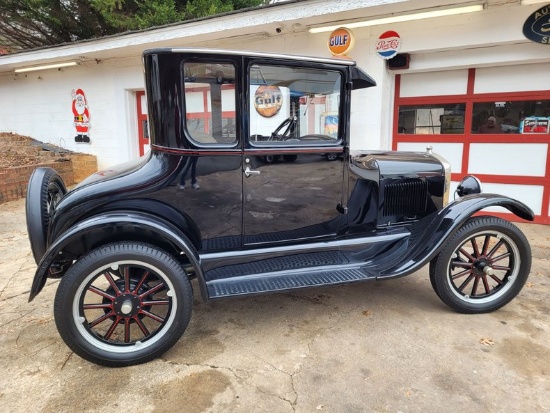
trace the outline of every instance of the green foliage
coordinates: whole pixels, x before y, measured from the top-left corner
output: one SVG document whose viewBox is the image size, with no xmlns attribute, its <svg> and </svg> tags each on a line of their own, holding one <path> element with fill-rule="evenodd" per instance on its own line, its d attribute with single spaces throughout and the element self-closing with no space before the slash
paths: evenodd
<svg viewBox="0 0 550 413">
<path fill-rule="evenodd" d="M 26 49 L 100 37 L 107 35 L 168 24 L 266 4 L 268 0 L 87 0 L 1 0 L 0 5 L 0 40 L 21 49 Z"/>
</svg>

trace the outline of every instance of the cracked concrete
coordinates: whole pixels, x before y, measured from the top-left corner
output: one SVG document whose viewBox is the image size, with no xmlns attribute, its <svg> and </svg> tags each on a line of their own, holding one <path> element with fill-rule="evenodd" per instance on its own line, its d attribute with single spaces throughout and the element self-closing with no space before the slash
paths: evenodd
<svg viewBox="0 0 550 413">
<path fill-rule="evenodd" d="M 22 200 L 0 205 L 0 260 L 3 275 L 0 279 L 0 412 L 117 412 L 124 410 L 147 412 L 411 412 L 472 411 L 501 412 L 550 411 L 550 226 L 520 224 L 533 246 L 533 268 L 528 284 L 512 303 L 492 314 L 469 316 L 451 312 L 433 292 L 425 269 L 411 276 L 391 281 L 312 289 L 275 295 L 226 300 L 206 305 L 200 299 L 195 285 L 195 306 L 190 326 L 180 341 L 161 358 L 144 365 L 118 369 L 110 369 L 90 364 L 72 353 L 63 343 L 56 330 L 52 309 L 58 281 L 49 279 L 43 292 L 31 303 L 26 302 L 35 268 L 26 233 Z"/>
</svg>

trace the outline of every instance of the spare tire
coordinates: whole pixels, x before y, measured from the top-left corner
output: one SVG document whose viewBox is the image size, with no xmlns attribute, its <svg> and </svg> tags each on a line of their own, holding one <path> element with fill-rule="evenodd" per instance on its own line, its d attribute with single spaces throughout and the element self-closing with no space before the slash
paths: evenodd
<svg viewBox="0 0 550 413">
<path fill-rule="evenodd" d="M 67 191 L 63 181 L 54 169 L 45 167 L 35 169 L 29 180 L 26 199 L 26 217 L 28 234 L 35 262 L 38 264 L 46 251 L 46 239 L 51 215 L 56 206 L 66 193 Z"/>
</svg>

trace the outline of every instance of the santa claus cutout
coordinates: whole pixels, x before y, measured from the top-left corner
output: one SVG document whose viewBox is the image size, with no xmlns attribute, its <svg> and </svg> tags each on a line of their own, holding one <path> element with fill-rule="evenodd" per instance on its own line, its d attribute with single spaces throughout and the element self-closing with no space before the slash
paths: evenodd
<svg viewBox="0 0 550 413">
<path fill-rule="evenodd" d="M 90 143 L 89 132 L 90 127 L 88 106 L 86 100 L 84 93 L 82 89 L 73 89 L 71 93 L 72 97 L 72 110 L 74 117 L 74 126 L 75 126 L 77 135 L 75 137 L 75 142 Z"/>
</svg>

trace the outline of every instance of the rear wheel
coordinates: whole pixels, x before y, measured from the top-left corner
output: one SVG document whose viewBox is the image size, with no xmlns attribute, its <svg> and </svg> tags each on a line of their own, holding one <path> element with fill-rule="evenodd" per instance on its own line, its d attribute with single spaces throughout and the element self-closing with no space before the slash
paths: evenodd
<svg viewBox="0 0 550 413">
<path fill-rule="evenodd" d="M 519 229 L 507 221 L 494 217 L 477 217 L 469 220 L 448 242 L 441 252 L 430 265 L 430 280 L 435 291 L 442 301 L 458 312 L 465 313 L 484 313 L 493 311 L 507 304 L 520 292 L 528 277 L 531 265 L 531 251 L 527 240 Z"/>
<path fill-rule="evenodd" d="M 178 262 L 164 251 L 150 245 L 132 242 L 124 242 L 102 246 L 82 257 L 70 268 L 62 279 L 55 297 L 54 316 L 59 333 L 67 345 L 77 354 L 87 360 L 98 364 L 117 367 L 142 363 L 158 357 L 174 345 L 186 329 L 191 316 L 193 300 L 192 288 L 188 276 Z"/>
<path fill-rule="evenodd" d="M 33 254 L 36 263 L 38 264 L 46 250 L 46 237 L 51 215 L 58 203 L 63 197 L 67 191 L 61 178 L 53 168 L 37 168 L 30 177 L 27 191 L 26 202 L 26 214 L 27 228 Z"/>
</svg>

